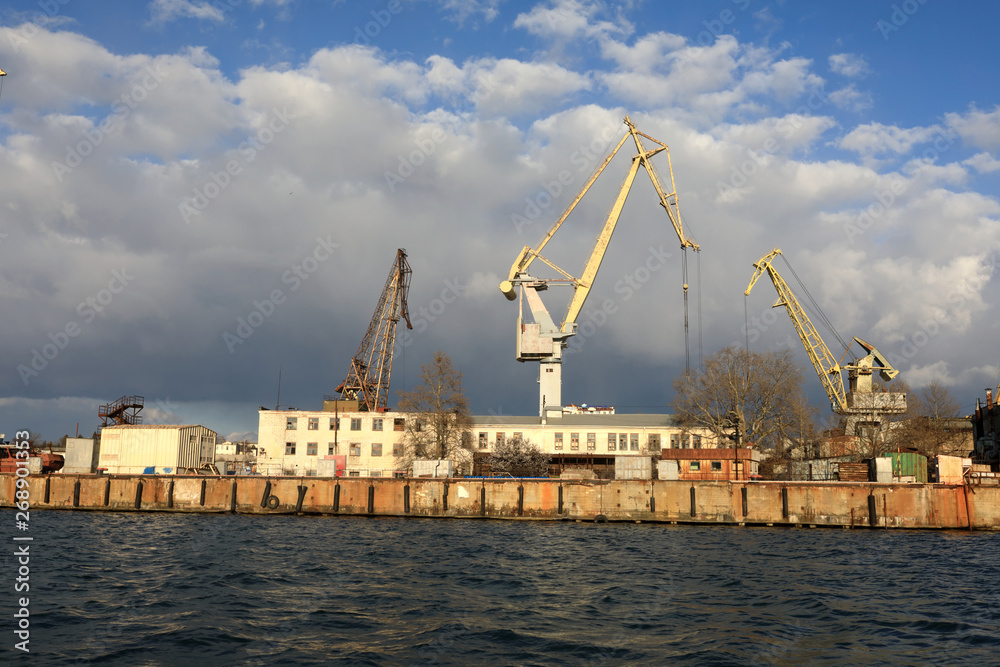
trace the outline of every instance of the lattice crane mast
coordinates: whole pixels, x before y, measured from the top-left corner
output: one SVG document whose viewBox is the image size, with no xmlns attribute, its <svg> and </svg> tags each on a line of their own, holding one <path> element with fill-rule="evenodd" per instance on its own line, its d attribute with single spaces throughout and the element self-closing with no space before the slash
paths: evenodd
<svg viewBox="0 0 1000 667">
<path fill-rule="evenodd" d="M 561 414 L 561 354 L 569 338 L 576 334 L 576 322 L 601 264 L 640 165 L 645 169 L 678 237 L 682 250 L 685 342 L 689 368 L 687 248 L 700 251 L 700 246 L 686 236 L 679 210 L 673 172 L 667 145 L 636 129 L 628 116 L 623 120 L 628 130 L 555 223 L 535 249 L 525 245 L 514 262 L 507 278 L 498 287 L 508 300 L 515 300 L 520 293 L 516 355 L 517 361 L 539 361 L 540 415 L 545 416 L 548 410 Z M 564 222 L 629 138 L 633 139 L 638 153 L 632 157 L 630 170 L 608 214 L 603 228 L 579 278 L 574 277 L 540 254 Z M 547 290 L 550 285 L 567 285 L 573 287 L 573 294 L 561 323 L 556 324 L 543 303 L 539 292 Z M 669 192 L 663 186 L 650 158 L 661 152 L 666 153 L 670 179 Z M 535 259 L 540 259 L 563 278 L 540 279 L 528 274 L 529 267 Z M 526 300 L 534 322 L 524 323 L 523 306 Z M 644 147 L 641 138 L 647 139 L 657 145 L 649 151 Z"/>
<path fill-rule="evenodd" d="M 779 297 L 773 307 L 784 306 L 823 386 L 831 402 L 832 409 L 835 413 L 853 418 L 855 427 L 866 416 L 870 420 L 869 425 L 884 426 L 885 416 L 891 414 L 900 414 L 906 411 L 906 394 L 877 391 L 872 382 L 872 374 L 877 371 L 883 380 L 888 382 L 897 376 L 898 372 L 874 346 L 857 337 L 852 342 L 856 342 L 866 351 L 866 355 L 846 365 L 834 357 L 790 288 L 774 266 L 773 260 L 783 253 L 776 248 L 753 264 L 755 271 L 744 296 L 749 295 L 757 280 L 766 273 L 773 283 Z M 848 372 L 848 391 L 845 391 L 842 373 L 845 368 Z M 848 433 L 855 431 L 849 423 Z M 848 345 L 844 355 L 851 349 Z"/>
<path fill-rule="evenodd" d="M 357 400 L 359 410 L 372 412 L 383 411 L 387 408 L 388 389 L 390 380 L 397 322 L 402 316 L 409 330 L 413 328 L 408 315 L 407 298 L 412 271 L 407 261 L 405 249 L 399 248 L 368 329 L 364 336 L 356 354 L 351 361 L 347 377 L 336 389 L 342 400 Z"/>
</svg>

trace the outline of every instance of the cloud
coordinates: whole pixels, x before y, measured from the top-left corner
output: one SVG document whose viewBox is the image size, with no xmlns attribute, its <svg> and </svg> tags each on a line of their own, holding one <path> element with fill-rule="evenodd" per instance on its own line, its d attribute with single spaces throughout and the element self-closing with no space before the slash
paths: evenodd
<svg viewBox="0 0 1000 667">
<path fill-rule="evenodd" d="M 980 173 L 991 173 L 1000 170 L 1000 160 L 995 159 L 990 153 L 981 152 L 964 161 L 963 164 L 967 164 L 975 169 Z"/>
<path fill-rule="evenodd" d="M 870 92 L 861 92 L 857 90 L 854 84 L 830 93 L 829 98 L 837 107 L 855 112 L 865 111 L 873 106 L 873 100 Z"/>
<path fill-rule="evenodd" d="M 190 18 L 220 22 L 224 20 L 224 12 L 219 6 L 209 2 L 194 3 L 189 0 L 153 0 L 150 5 L 151 21 L 155 23 L 166 23 L 181 18 Z"/>
<path fill-rule="evenodd" d="M 870 73 L 870 68 L 864 57 L 856 54 L 842 53 L 830 55 L 828 59 L 830 69 L 836 74 L 850 78 L 860 78 L 865 76 Z"/>
<path fill-rule="evenodd" d="M 915 146 L 929 141 L 937 135 L 941 134 L 943 129 L 938 126 L 909 128 L 901 128 L 897 126 L 888 126 L 877 122 L 858 126 L 839 141 L 839 146 L 844 149 L 853 151 L 863 155 L 906 154 Z"/>
<path fill-rule="evenodd" d="M 974 108 L 965 114 L 949 113 L 945 115 L 946 123 L 959 134 L 968 145 L 981 149 L 994 150 L 1000 147 L 1000 105 L 991 112 L 984 112 Z"/>
</svg>

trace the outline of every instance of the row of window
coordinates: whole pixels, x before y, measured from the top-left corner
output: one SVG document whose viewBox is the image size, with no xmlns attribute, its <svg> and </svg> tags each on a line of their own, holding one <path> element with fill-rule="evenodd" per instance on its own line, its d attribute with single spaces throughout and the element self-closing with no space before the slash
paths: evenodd
<svg viewBox="0 0 1000 667">
<path fill-rule="evenodd" d="M 721 472 L 723 468 L 722 462 L 718 461 L 710 461 L 710 471 L 715 472 Z M 690 461 L 688 469 L 694 472 L 701 471 L 701 461 Z M 732 462 L 732 469 L 736 470 L 736 463 Z"/>
<path fill-rule="evenodd" d="M 607 433 L 607 451 L 639 451 L 639 433 Z M 696 434 L 670 434 L 671 448 L 701 448 L 701 436 Z M 661 448 L 660 434 L 649 434 L 647 441 L 647 450 L 656 451 Z M 580 433 L 572 432 L 569 435 L 569 451 L 580 451 Z M 596 451 L 597 445 L 597 433 L 586 433 L 586 451 Z M 478 432 L 478 446 L 481 451 L 489 448 L 489 432 Z M 554 450 L 559 451 L 564 450 L 564 432 L 554 432 Z M 503 432 L 496 432 L 495 437 L 495 442 L 497 446 L 503 443 L 507 434 Z M 512 437 L 517 440 L 522 438 L 522 432 L 513 432 Z"/>
<path fill-rule="evenodd" d="M 379 417 L 375 417 L 371 419 L 371 431 L 383 431 L 384 418 Z M 309 417 L 307 420 L 307 430 L 320 430 L 320 417 Z M 362 431 L 362 418 L 353 416 L 350 420 L 350 431 Z M 337 417 L 330 417 L 328 420 L 328 429 L 332 431 L 340 429 L 340 424 L 341 418 Z M 286 422 L 286 430 L 297 430 L 298 422 L 298 417 L 287 417 Z M 405 426 L 405 420 L 402 418 L 393 418 L 393 431 L 403 431 Z"/>
<path fill-rule="evenodd" d="M 315 442 L 306 444 L 306 456 L 318 456 L 319 444 Z M 298 445 L 294 442 L 286 442 L 285 449 L 285 455 L 288 456 L 296 455 Z M 383 455 L 383 445 L 380 443 L 371 443 L 371 456 L 375 457 Z M 351 443 L 349 446 L 349 456 L 361 456 L 361 445 L 357 443 Z M 338 445 L 335 443 L 328 443 L 327 451 L 327 455 L 333 456 L 338 454 Z M 393 457 L 398 457 L 402 456 L 402 444 L 393 444 L 392 453 Z"/>
</svg>

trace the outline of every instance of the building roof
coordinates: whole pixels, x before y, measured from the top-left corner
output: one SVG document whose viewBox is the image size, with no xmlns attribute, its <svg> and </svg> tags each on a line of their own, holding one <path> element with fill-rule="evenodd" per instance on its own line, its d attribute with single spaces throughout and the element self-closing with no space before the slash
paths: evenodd
<svg viewBox="0 0 1000 667">
<path fill-rule="evenodd" d="M 126 424 L 124 425 L 111 425 L 103 427 L 101 430 L 116 429 L 170 429 L 205 428 L 210 431 L 215 432 L 199 424 L 185 424 L 181 425 L 163 424 Z"/>
<path fill-rule="evenodd" d="M 663 427 L 677 427 L 681 425 L 675 415 L 663 414 L 587 414 L 566 414 L 561 417 L 548 418 L 545 425 L 552 428 L 563 427 Z M 480 415 L 471 416 L 473 425 L 478 427 L 495 426 L 540 426 L 543 418 L 535 416 Z"/>
</svg>

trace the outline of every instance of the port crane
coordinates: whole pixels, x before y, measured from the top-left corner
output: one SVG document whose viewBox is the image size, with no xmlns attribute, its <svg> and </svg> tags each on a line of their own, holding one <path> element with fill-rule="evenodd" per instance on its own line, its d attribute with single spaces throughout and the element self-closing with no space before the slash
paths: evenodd
<svg viewBox="0 0 1000 667">
<path fill-rule="evenodd" d="M 509 301 L 519 299 L 516 346 L 517 361 L 538 361 L 540 393 L 539 404 L 540 415 L 562 415 L 561 374 L 562 351 L 576 332 L 577 319 L 588 296 L 640 166 L 645 169 L 678 237 L 682 251 L 685 341 L 688 368 L 690 364 L 688 333 L 688 302 L 687 249 L 700 250 L 700 246 L 686 236 L 680 214 L 672 166 L 667 145 L 636 129 L 627 115 L 624 120 L 627 131 L 536 247 L 524 246 L 514 262 L 506 279 L 499 284 L 500 290 Z M 632 157 L 630 169 L 608 214 L 601 232 L 579 278 L 573 276 L 541 255 L 542 251 L 629 138 L 633 139 L 638 153 Z M 556 285 L 572 286 L 573 293 L 562 321 L 557 324 L 543 303 L 541 293 Z M 666 153 L 670 178 L 669 191 L 662 185 L 651 158 L 661 152 Z M 542 279 L 533 276 L 527 272 L 536 258 L 560 274 L 562 278 Z M 524 305 L 527 301 L 533 322 L 524 322 Z M 647 151 L 641 139 L 652 141 L 655 146 Z"/>
<path fill-rule="evenodd" d="M 847 417 L 847 435 L 866 435 L 873 431 L 884 434 L 888 415 L 905 413 L 906 409 L 906 393 L 878 391 L 872 382 L 875 371 L 887 383 L 899 373 L 874 346 L 857 337 L 853 339 L 866 353 L 863 357 L 854 359 L 851 363 L 842 366 L 843 356 L 837 360 L 821 337 L 787 283 L 772 264 L 777 256 L 782 254 L 777 247 L 753 264 L 755 270 L 744 296 L 748 296 L 759 278 L 767 273 L 779 295 L 773 307 L 784 306 L 818 376 L 829 398 L 834 412 Z M 848 386 L 845 392 L 842 370 L 848 370 Z M 847 345 L 844 355 L 851 350 Z"/>
<path fill-rule="evenodd" d="M 376 307 L 373 317 L 357 351 L 351 361 L 347 377 L 335 390 L 346 401 L 358 401 L 358 411 L 379 412 L 386 410 L 397 324 L 402 316 L 408 329 L 412 329 L 407 306 L 407 298 L 412 271 L 408 263 L 406 250 L 398 249 L 386 282 Z"/>
</svg>

